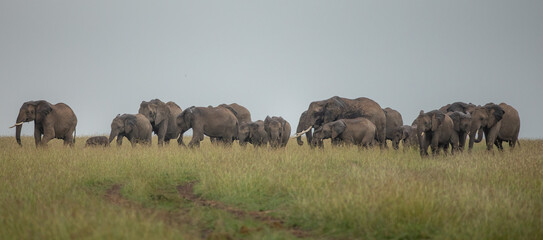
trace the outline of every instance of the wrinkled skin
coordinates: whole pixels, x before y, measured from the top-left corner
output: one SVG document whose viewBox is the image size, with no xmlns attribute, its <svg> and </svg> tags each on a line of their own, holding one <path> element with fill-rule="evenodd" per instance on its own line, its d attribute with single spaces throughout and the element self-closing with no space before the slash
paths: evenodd
<svg viewBox="0 0 543 240">
<path fill-rule="evenodd" d="M 227 145 L 231 145 L 234 138 L 237 138 L 238 134 L 238 121 L 235 115 L 228 109 L 221 107 L 195 107 L 193 106 L 183 111 L 177 118 L 177 125 L 182 130 L 178 141 L 180 145 L 184 145 L 182 141 L 182 137 L 183 133 L 192 128 L 193 132 L 193 136 L 188 145 L 190 147 L 199 147 L 200 143 L 204 138 L 204 134 L 211 138 L 215 138 L 219 141 Z"/>
<path fill-rule="evenodd" d="M 464 113 L 469 113 L 469 114 L 473 113 L 473 112 L 476 107 L 474 104 L 470 103 L 459 102 L 455 102 L 451 104 L 448 104 L 440 108 L 439 110 L 445 113 L 450 112 L 454 112 L 456 111 Z"/>
<path fill-rule="evenodd" d="M 164 143 L 168 144 L 171 139 L 177 139 L 180 134 L 180 130 L 177 126 L 176 121 L 176 117 L 183 111 L 178 105 L 173 102 L 165 103 L 158 99 L 155 99 L 148 102 L 144 101 L 140 104 L 139 113 L 145 116 L 151 124 L 153 131 L 158 137 L 158 145 L 162 147 Z"/>
<path fill-rule="evenodd" d="M 296 133 L 299 133 L 309 128 L 309 127 L 313 125 L 310 123 L 310 119 L 307 113 L 307 111 L 305 111 L 301 114 L 297 128 Z M 309 131 L 305 133 L 306 137 L 306 139 L 309 145 L 312 146 L 310 143 L 311 143 L 312 139 L 312 130 L 309 130 Z M 301 136 L 300 136 L 296 138 L 298 145 L 301 146 L 304 144 Z"/>
<path fill-rule="evenodd" d="M 487 105 L 481 106 L 476 107 L 471 115 L 472 119 L 471 126 L 469 134 L 470 138 L 469 143 L 469 152 L 473 148 L 473 144 L 482 141 L 483 133 L 486 141 L 487 150 L 491 151 L 496 140 L 501 127 L 501 121 L 505 113 L 505 112 L 501 107 L 497 105 L 492 103 L 488 103 Z"/>
<path fill-rule="evenodd" d="M 260 120 L 254 122 L 245 122 L 240 124 L 238 135 L 239 142 L 240 146 L 246 146 L 247 143 L 251 143 L 255 147 L 265 146 L 268 142 L 267 138 L 267 134 L 264 127 L 264 121 Z"/>
<path fill-rule="evenodd" d="M 315 146 L 323 147 L 322 143 L 324 139 L 341 139 L 342 144 L 350 145 L 354 144 L 360 147 L 364 147 L 366 148 L 371 145 L 375 138 L 376 131 L 376 127 L 372 122 L 365 118 L 355 118 L 353 119 L 342 119 L 332 122 L 324 124 L 323 126 L 315 130 L 313 137 L 312 145 Z"/>
<path fill-rule="evenodd" d="M 458 139 L 454 139 L 453 130 L 453 121 L 448 115 L 438 110 L 434 110 L 425 114 L 422 110 L 416 120 L 417 130 L 417 134 L 420 150 L 420 155 L 423 157 L 428 155 L 428 146 L 430 146 L 432 151 L 432 155 L 438 155 L 441 148 L 444 149 L 446 155 L 450 143 L 453 147 L 452 154 L 457 148 Z"/>
<path fill-rule="evenodd" d="M 27 122 L 34 121 L 34 137 L 36 146 L 47 146 L 47 143 L 54 138 L 63 139 L 65 145 L 73 146 L 75 142 L 75 131 L 77 123 L 77 117 L 71 108 L 67 105 L 63 103 L 60 103 L 53 105 L 46 101 L 41 100 L 39 101 L 30 101 L 23 104 L 20 109 L 16 121 L 16 140 L 19 145 L 22 146 L 21 138 L 20 138 L 23 122 Z"/>
<path fill-rule="evenodd" d="M 397 150 L 398 148 L 399 150 L 399 143 L 402 138 L 403 132 L 401 128 L 402 125 L 403 127 L 403 120 L 401 114 L 397 111 L 393 109 L 386 107 L 388 108 L 383 109 L 386 119 L 386 139 L 392 141 L 393 149 Z M 385 142 L 385 147 L 387 147 L 386 140 Z"/>
<path fill-rule="evenodd" d="M 95 136 L 87 139 L 85 146 L 86 147 L 94 147 L 98 146 L 107 147 L 109 146 L 109 141 L 107 137 L 103 136 Z"/>
<path fill-rule="evenodd" d="M 111 143 L 117 137 L 117 146 L 121 146 L 122 144 L 123 137 L 126 137 L 134 148 L 138 142 L 139 143 L 150 146 L 152 139 L 152 127 L 149 121 L 144 115 L 140 114 L 125 114 L 121 115 L 117 115 L 112 121 L 111 126 L 111 130 L 108 142 Z"/>
<path fill-rule="evenodd" d="M 465 146 L 466 138 L 469 132 L 471 125 L 471 116 L 468 112 L 467 114 L 459 111 L 454 111 L 456 112 L 448 112 L 447 115 L 453 120 L 454 128 L 453 135 L 456 135 L 451 139 L 458 139 L 458 143 L 457 144 L 458 148 L 453 150 L 463 152 Z"/>
<path fill-rule="evenodd" d="M 290 137 L 291 131 L 291 127 L 289 123 L 281 117 L 270 117 L 268 115 L 264 121 L 264 128 L 267 134 L 268 141 L 273 149 L 274 148 L 285 147 L 287 144 Z"/>
<path fill-rule="evenodd" d="M 508 142 L 511 149 L 513 149 L 518 141 L 518 136 L 520 129 L 520 118 L 517 110 L 511 106 L 505 103 L 500 103 L 499 105 L 505 112 L 503 117 L 501 121 L 501 125 L 495 144 L 499 150 L 503 150 L 502 142 L 504 141 Z"/>
<path fill-rule="evenodd" d="M 332 122 L 341 119 L 349 119 L 361 117 L 364 117 L 371 121 L 377 128 L 376 138 L 381 147 L 384 147 L 386 139 L 386 119 L 385 114 L 379 104 L 368 98 L 363 97 L 355 99 L 349 99 L 336 96 L 325 100 L 312 102 L 309 106 L 307 112 L 310 119 L 310 123 L 315 130 L 326 123 Z"/>
</svg>

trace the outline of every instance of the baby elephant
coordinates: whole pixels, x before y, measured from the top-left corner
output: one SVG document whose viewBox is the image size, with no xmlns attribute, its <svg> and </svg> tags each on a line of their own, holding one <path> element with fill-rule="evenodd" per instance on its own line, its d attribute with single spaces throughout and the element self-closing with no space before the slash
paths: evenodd
<svg viewBox="0 0 543 240">
<path fill-rule="evenodd" d="M 87 139 L 85 146 L 86 147 L 102 146 L 105 147 L 109 146 L 109 141 L 107 137 L 103 136 L 95 136 Z"/>
<path fill-rule="evenodd" d="M 313 145 L 322 147 L 322 140 L 325 139 L 330 138 L 333 140 L 340 140 L 346 144 L 353 144 L 357 145 L 361 147 L 366 147 L 370 146 L 372 142 L 375 138 L 376 130 L 376 126 L 372 122 L 365 118 L 356 118 L 352 119 L 342 119 L 332 122 L 324 124 L 323 126 L 315 130 L 312 142 Z"/>
</svg>

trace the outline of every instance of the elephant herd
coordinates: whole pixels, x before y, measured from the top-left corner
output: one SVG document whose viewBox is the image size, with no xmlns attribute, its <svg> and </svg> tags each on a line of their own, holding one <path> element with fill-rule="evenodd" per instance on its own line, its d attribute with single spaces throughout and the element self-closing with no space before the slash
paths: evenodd
<svg viewBox="0 0 543 240">
<path fill-rule="evenodd" d="M 428 155 L 428 147 L 431 147 L 432 154 L 438 154 L 442 149 L 446 154 L 450 146 L 452 154 L 464 150 L 467 136 L 469 136 L 469 150 L 485 136 L 487 149 L 491 150 L 495 144 L 499 150 L 503 150 L 503 141 L 508 142 L 512 149 L 517 144 L 520 127 L 520 119 L 518 113 L 513 107 L 503 103 L 498 105 L 491 103 L 481 106 L 460 102 L 456 102 L 428 112 L 421 111 L 411 125 L 404 125 L 401 114 L 394 109 L 381 107 L 378 103 L 368 98 L 363 97 L 352 99 L 335 96 L 325 100 L 311 102 L 307 110 L 301 114 L 295 136 L 299 145 L 303 145 L 302 135 L 306 135 L 307 142 L 312 147 L 323 147 L 323 140 L 330 138 L 333 145 L 353 144 L 362 147 L 376 146 L 387 147 L 387 140 L 391 140 L 393 149 L 399 149 L 399 143 L 403 142 L 404 148 L 418 147 L 422 156 Z M 110 138 L 103 136 L 90 137 L 87 141 L 86 146 L 102 145 L 107 147 L 116 137 L 117 145 L 121 145 L 123 138 L 127 138 L 134 147 L 137 143 L 151 145 L 152 133 L 157 134 L 159 147 L 177 138 L 178 145 L 183 145 L 183 134 L 191 128 L 193 132 L 189 147 L 197 147 L 206 135 L 214 142 L 229 145 L 236 139 L 242 147 L 249 143 L 257 147 L 269 145 L 273 148 L 286 147 L 291 134 L 291 125 L 281 117 L 267 117 L 263 120 L 252 121 L 249 109 L 235 103 L 204 107 L 190 107 L 183 110 L 174 102 L 165 103 L 158 99 L 149 101 L 142 101 L 137 114 L 119 114 L 111 122 Z M 52 104 L 44 100 L 25 102 L 21 107 L 15 123 L 17 144 L 22 145 L 20 135 L 23 122 L 35 121 L 34 135 L 36 146 L 45 145 L 53 138 L 63 139 L 65 145 L 73 146 L 75 139 L 75 133 L 77 118 L 71 108 L 64 103 Z"/>
</svg>

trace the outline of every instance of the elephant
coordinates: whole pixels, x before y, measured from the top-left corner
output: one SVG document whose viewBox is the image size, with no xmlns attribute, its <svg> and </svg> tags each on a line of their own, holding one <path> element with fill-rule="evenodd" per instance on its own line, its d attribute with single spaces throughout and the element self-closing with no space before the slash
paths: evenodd
<svg viewBox="0 0 543 240">
<path fill-rule="evenodd" d="M 35 125 L 34 132 L 34 136 L 36 147 L 41 146 L 47 146 L 47 143 L 54 138 L 60 139 L 64 139 L 64 145 L 74 146 L 75 142 L 77 119 L 76 115 L 70 107 L 63 103 L 58 103 L 54 105 L 44 100 L 37 101 L 30 101 L 23 103 L 18 114 L 15 125 L 11 126 L 11 128 L 16 127 L 16 140 L 19 145 L 22 146 L 21 138 L 20 137 L 23 123 L 26 122 L 34 121 Z"/>
<path fill-rule="evenodd" d="M 518 141 L 518 137 L 520 129 L 520 118 L 517 110 L 513 107 L 505 103 L 500 103 L 499 105 L 505 112 L 501 121 L 501 125 L 495 144 L 499 150 L 503 150 L 502 142 L 504 141 L 508 142 L 511 149 L 513 149 Z"/>
<path fill-rule="evenodd" d="M 123 137 L 126 137 L 130 142 L 133 148 L 137 143 L 141 143 L 145 145 L 151 145 L 152 139 L 152 126 L 146 117 L 142 114 L 124 114 L 122 115 L 118 114 L 112 121 L 111 126 L 111 130 L 108 143 L 111 143 L 117 136 L 117 146 L 121 146 Z"/>
<path fill-rule="evenodd" d="M 415 125 L 404 125 L 400 127 L 400 128 L 402 132 L 402 136 L 401 139 L 403 144 L 404 150 L 407 148 L 418 146 L 418 141 L 416 132 L 417 130 L 417 126 Z"/>
<path fill-rule="evenodd" d="M 306 110 L 301 115 L 299 121 L 296 132 L 296 138 L 298 145 L 302 146 L 303 145 L 303 141 L 302 141 L 301 137 L 305 132 L 307 142 L 311 147 L 312 135 L 312 128 L 309 117 Z"/>
<path fill-rule="evenodd" d="M 417 130 L 417 134 L 420 150 L 420 155 L 423 157 L 428 155 L 428 147 L 430 144 L 433 155 L 438 155 L 440 147 L 444 149 L 446 155 L 450 143 L 454 147 L 452 152 L 454 155 L 454 149 L 457 149 L 458 139 L 453 139 L 454 124 L 451 118 L 440 110 L 435 110 L 425 113 L 421 110 L 416 120 Z"/>
<path fill-rule="evenodd" d="M 472 121 L 469 134 L 470 139 L 469 142 L 469 151 L 471 151 L 473 147 L 474 143 L 478 143 L 482 141 L 483 134 L 485 135 L 487 150 L 491 151 L 496 140 L 501 127 L 502 122 L 501 121 L 504 116 L 505 112 L 502 107 L 493 103 L 489 103 L 483 106 L 477 106 L 474 110 L 472 114 Z"/>
<path fill-rule="evenodd" d="M 366 148 L 371 145 L 375 139 L 376 131 L 376 126 L 372 122 L 365 118 L 356 118 L 352 119 L 342 119 L 327 123 L 315 130 L 313 137 L 312 145 L 315 146 L 323 147 L 322 141 L 329 138 L 334 139 L 341 139 L 341 142 L 348 145 L 354 144 L 360 147 L 364 147 Z"/>
<path fill-rule="evenodd" d="M 164 143 L 168 144 L 171 139 L 178 139 L 180 134 L 180 130 L 176 123 L 176 118 L 183 110 L 175 103 L 170 101 L 170 102 L 165 103 L 158 99 L 154 99 L 148 102 L 144 101 L 141 102 L 140 107 L 138 113 L 144 115 L 148 120 L 151 124 L 153 132 L 158 136 L 158 145 L 162 147 Z"/>
<path fill-rule="evenodd" d="M 86 141 L 85 147 L 90 147 L 99 146 L 108 147 L 109 145 L 109 141 L 107 137 L 105 136 L 95 136 L 88 138 Z"/>
<path fill-rule="evenodd" d="M 379 104 L 368 98 L 362 97 L 354 99 L 351 99 L 335 96 L 325 100 L 311 102 L 308 108 L 307 113 L 309 119 L 309 123 L 315 130 L 326 123 L 335 121 L 341 119 L 347 119 L 361 117 L 365 117 L 373 123 L 377 127 L 376 139 L 381 147 L 384 146 L 386 139 L 386 116 Z"/>
<path fill-rule="evenodd" d="M 272 148 L 285 147 L 287 144 L 290 137 L 291 131 L 291 127 L 289 123 L 281 117 L 269 117 L 268 115 L 264 121 L 264 128 L 267 134 L 268 140 Z"/>
<path fill-rule="evenodd" d="M 456 111 L 464 113 L 469 113 L 471 114 L 474 110 L 476 106 L 474 104 L 470 103 L 459 102 L 455 102 L 451 104 L 448 104 L 440 108 L 439 110 L 445 113 L 450 112 L 454 112 Z"/>
<path fill-rule="evenodd" d="M 246 122 L 252 122 L 251 117 L 251 115 L 248 109 L 236 103 L 231 103 L 233 104 L 221 104 L 217 107 L 222 107 L 226 108 L 232 112 L 236 117 L 238 119 L 238 123 L 240 124 Z"/>
<path fill-rule="evenodd" d="M 465 146 L 466 138 L 469 132 L 471 125 L 471 115 L 468 113 L 466 113 L 458 111 L 453 111 L 455 112 L 451 112 L 445 113 L 453 120 L 454 128 L 453 134 L 456 135 L 452 138 L 454 139 L 458 139 L 458 149 L 454 149 L 463 152 Z"/>
<path fill-rule="evenodd" d="M 397 150 L 398 148 L 399 150 L 399 143 L 401 139 L 403 134 L 403 130 L 401 128 L 403 125 L 403 120 L 401 114 L 397 111 L 388 107 L 384 109 L 383 109 L 386 119 L 386 140 L 392 140 L 393 149 Z M 385 140 L 385 145 L 384 143 L 385 149 L 387 146 L 386 142 Z"/>
<path fill-rule="evenodd" d="M 204 138 L 204 134 L 212 138 L 216 138 L 228 145 L 232 144 L 233 139 L 237 137 L 239 124 L 235 115 L 228 109 L 221 107 L 193 107 L 186 109 L 177 117 L 176 122 L 181 131 L 178 143 L 183 145 L 182 138 L 183 133 L 192 128 L 193 132 L 193 136 L 188 145 L 190 147 L 199 147 L 200 143 Z"/>
<path fill-rule="evenodd" d="M 267 145 L 268 141 L 267 134 L 264 127 L 264 121 L 260 120 L 253 122 L 244 122 L 240 124 L 239 128 L 238 137 L 240 146 L 246 146 L 247 143 L 251 143 L 255 147 L 263 146 Z"/>
</svg>

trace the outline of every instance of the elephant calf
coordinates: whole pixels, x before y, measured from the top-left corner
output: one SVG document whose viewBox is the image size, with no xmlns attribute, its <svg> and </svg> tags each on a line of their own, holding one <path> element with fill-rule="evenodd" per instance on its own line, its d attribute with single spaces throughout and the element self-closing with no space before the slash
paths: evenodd
<svg viewBox="0 0 543 240">
<path fill-rule="evenodd" d="M 291 127 L 289 123 L 281 117 L 269 117 L 268 115 L 264 121 L 264 128 L 267 134 L 267 137 L 271 147 L 274 148 L 282 147 L 286 147 L 287 144 L 290 137 L 291 131 Z"/>
<path fill-rule="evenodd" d="M 141 143 L 147 145 L 151 145 L 152 135 L 152 127 L 150 122 L 144 115 L 140 114 L 126 114 L 120 115 L 120 114 L 115 118 L 114 118 L 111 124 L 111 131 L 109 139 L 110 144 L 116 136 L 117 138 L 117 145 L 121 147 L 123 137 L 126 137 L 131 143 L 134 148 L 136 143 Z"/>
<path fill-rule="evenodd" d="M 312 143 L 314 146 L 318 145 L 322 148 L 322 141 L 329 138 L 333 140 L 338 138 L 342 142 L 346 144 L 353 144 L 357 145 L 361 147 L 367 147 L 371 145 L 374 140 L 376 136 L 376 126 L 369 120 L 365 118 L 355 118 L 353 119 L 342 119 L 332 122 L 324 124 L 323 126 L 315 130 L 313 136 Z"/>
<path fill-rule="evenodd" d="M 244 122 L 240 124 L 239 128 L 238 137 L 240 146 L 246 146 L 247 143 L 251 143 L 253 146 L 257 147 L 262 146 L 266 146 L 268 142 L 267 134 L 264 125 L 264 121 L 260 120 L 254 122 Z"/>
<path fill-rule="evenodd" d="M 109 141 L 107 137 L 103 136 L 95 136 L 87 139 L 85 146 L 86 147 L 102 146 L 105 147 L 109 146 Z"/>
<path fill-rule="evenodd" d="M 420 151 L 421 156 L 423 157 L 428 155 L 428 146 L 431 146 L 432 154 L 435 155 L 439 154 L 439 149 L 443 148 L 446 155 L 450 143 L 453 146 L 452 153 L 458 149 L 458 141 L 457 135 L 454 134 L 454 125 L 452 119 L 447 115 L 439 110 L 435 110 L 425 113 L 421 110 L 416 120 L 417 130 L 417 137 L 419 141 Z"/>
</svg>

